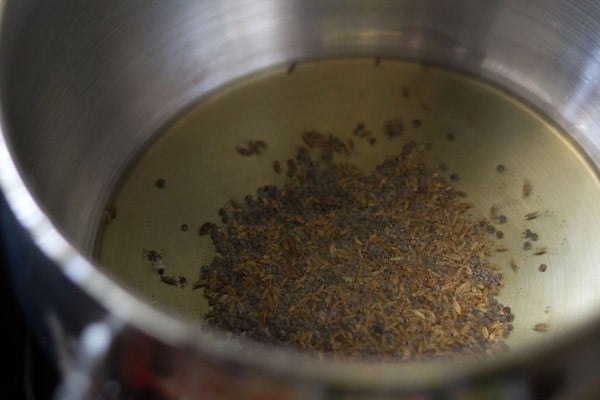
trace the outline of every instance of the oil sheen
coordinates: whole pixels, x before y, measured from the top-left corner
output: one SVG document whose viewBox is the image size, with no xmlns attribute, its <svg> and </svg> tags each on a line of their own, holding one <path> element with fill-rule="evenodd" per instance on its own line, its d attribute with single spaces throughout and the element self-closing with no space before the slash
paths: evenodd
<svg viewBox="0 0 600 400">
<path fill-rule="evenodd" d="M 599 305 L 599 256 L 589 248 L 600 234 L 600 225 L 595 222 L 600 212 L 600 189 L 595 172 L 561 130 L 512 96 L 484 82 L 451 71 L 404 61 L 357 59 L 313 62 L 275 68 L 224 87 L 173 119 L 124 174 L 110 204 L 116 211 L 98 235 L 96 257 L 109 275 L 153 305 L 188 318 L 201 319 L 210 309 L 200 290 L 192 290 L 202 264 L 209 264 L 215 255 L 209 236 L 198 236 L 199 226 L 206 221 L 219 222 L 218 210 L 227 200 L 239 200 L 265 184 L 285 184 L 285 161 L 296 153 L 303 131 L 312 130 L 353 140 L 356 148 L 348 160 L 368 171 L 389 156 L 400 153 L 402 146 L 411 140 L 426 148 L 425 162 L 432 167 L 445 163 L 448 177 L 454 173 L 456 189 L 466 192 L 473 217 L 491 219 L 490 210 L 507 218 L 495 227 L 502 231 L 502 238 L 490 234 L 494 241 L 508 250 L 490 256 L 506 277 L 500 301 L 511 306 L 516 318 L 508 343 L 513 349 L 533 341 L 547 341 L 566 330 L 578 327 Z M 267 146 L 261 154 L 244 157 L 235 148 L 250 140 L 263 140 Z M 392 140 L 385 134 L 385 122 L 400 118 L 405 126 L 402 134 Z M 363 124 L 376 140 L 374 145 L 353 134 L 357 124 Z M 531 250 L 524 249 L 524 234 L 528 228 L 539 236 Z M 278 174 L 272 169 L 275 159 L 281 162 L 284 173 Z M 174 285 L 161 279 L 158 270 L 177 280 Z M 549 327 L 544 333 L 533 329 L 540 323 Z M 149 252 L 160 257 L 160 263 L 149 261 Z M 545 247 L 546 253 L 535 256 L 534 249 Z M 527 214 L 536 212 L 536 218 L 528 220 Z M 539 270 L 540 264 L 547 265 L 544 273 Z"/>
</svg>

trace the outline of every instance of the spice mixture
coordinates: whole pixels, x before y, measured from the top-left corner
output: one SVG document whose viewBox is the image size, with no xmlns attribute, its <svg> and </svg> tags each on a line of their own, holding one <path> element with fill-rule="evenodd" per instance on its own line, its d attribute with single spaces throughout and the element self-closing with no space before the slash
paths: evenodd
<svg viewBox="0 0 600 400">
<path fill-rule="evenodd" d="M 303 135 L 305 147 L 300 148 L 294 160 L 287 160 L 289 182 L 282 188 L 270 185 L 259 188 L 255 195 L 245 196 L 244 205 L 233 200 L 219 210 L 223 225 L 204 223 L 199 234 L 209 234 L 219 255 L 201 269 L 201 278 L 193 287 L 203 289 L 213 309 L 206 317 L 212 325 L 261 341 L 327 353 L 342 357 L 413 360 L 448 357 L 458 353 L 479 357 L 505 350 L 504 339 L 512 329 L 513 314 L 495 299 L 502 286 L 502 274 L 485 259 L 494 247 L 486 236 L 490 225 L 469 215 L 463 193 L 455 191 L 438 170 L 430 171 L 424 165 L 414 143 L 405 145 L 400 155 L 386 160 L 369 173 L 364 173 L 354 165 L 337 161 L 335 155 L 351 152 L 344 142 L 331 135 L 309 132 Z M 403 129 L 397 120 L 387 125 L 388 136 L 392 136 Z"/>
</svg>

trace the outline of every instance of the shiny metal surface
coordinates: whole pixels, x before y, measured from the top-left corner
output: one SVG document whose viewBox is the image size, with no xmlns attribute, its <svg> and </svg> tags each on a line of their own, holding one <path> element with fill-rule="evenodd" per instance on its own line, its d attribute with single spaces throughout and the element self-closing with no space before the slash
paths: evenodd
<svg viewBox="0 0 600 400">
<path fill-rule="evenodd" d="M 33 318 L 38 321 L 57 320 L 66 337 L 77 335 L 83 326 L 109 312 L 130 323 L 130 338 L 146 335 L 149 348 L 165 346 L 190 371 L 202 372 L 209 366 L 226 377 L 229 365 L 244 369 L 253 380 L 272 383 L 316 397 L 334 394 L 326 389 L 306 392 L 307 384 L 344 391 L 353 388 L 388 392 L 410 388 L 454 387 L 448 380 L 475 381 L 480 374 L 495 373 L 494 387 L 505 384 L 499 371 L 526 371 L 519 379 L 532 376 L 542 362 L 553 373 L 556 366 L 564 376 L 566 392 L 573 376 L 585 376 L 583 358 L 597 348 L 592 335 L 564 337 L 562 346 L 578 342 L 578 347 L 550 348 L 553 357 L 545 360 L 542 349 L 515 355 L 501 362 L 460 369 L 418 367 L 399 376 L 393 368 L 350 365 L 313 366 L 260 349 L 235 348 L 188 323 L 148 306 L 112 282 L 89 261 L 104 205 L 123 170 L 166 122 L 198 98 L 232 80 L 268 66 L 299 60 L 353 56 L 376 56 L 410 58 L 459 69 L 489 80 L 515 93 L 558 123 L 596 166 L 600 163 L 600 52 L 600 8 L 592 1 L 465 2 L 435 1 L 303 1 L 103 2 L 4 0 L 1 4 L 0 65 L 1 136 L 0 141 L 0 186 L 9 209 L 3 220 L 4 239 L 12 254 L 13 277 Z M 183 385 L 189 393 L 200 393 L 201 387 Z M 589 240 L 590 259 L 597 251 L 597 244 Z M 597 279 L 595 265 L 590 265 L 590 279 Z M 51 336 L 40 322 L 40 332 Z M 597 314 L 589 326 L 599 322 Z"/>
</svg>

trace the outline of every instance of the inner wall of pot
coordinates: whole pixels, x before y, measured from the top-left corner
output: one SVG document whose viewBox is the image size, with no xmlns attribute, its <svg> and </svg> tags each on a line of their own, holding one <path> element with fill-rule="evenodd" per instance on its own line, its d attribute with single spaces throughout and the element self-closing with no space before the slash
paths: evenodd
<svg viewBox="0 0 600 400">
<path fill-rule="evenodd" d="M 360 1 L 283 3 L 264 0 L 248 4 L 166 3 L 105 5 L 101 3 L 73 3 L 66 0 L 39 4 L 12 1 L 5 11 L 4 19 L 19 13 L 19 22 L 4 25 L 1 62 L 2 100 L 6 134 L 15 159 L 31 191 L 64 234 L 91 258 L 98 232 L 105 219 L 105 208 L 125 172 L 175 115 L 223 85 L 273 65 L 287 65 L 294 61 L 355 56 L 411 59 L 456 68 L 495 83 L 520 96 L 560 125 L 582 149 L 583 154 L 597 164 L 600 159 L 598 64 L 595 47 L 598 23 L 592 11 L 565 3 L 549 5 L 545 2 L 443 3 L 435 1 L 384 3 L 375 8 Z M 563 176 L 558 180 L 542 171 L 531 171 L 547 189 L 548 199 L 564 202 L 562 208 L 575 218 L 555 216 L 558 226 L 566 219 L 556 245 L 569 233 L 566 250 L 580 261 L 565 260 L 565 268 L 575 268 L 576 274 L 563 273 L 552 278 L 557 284 L 541 289 L 527 279 L 511 296 L 523 302 L 521 315 L 528 324 L 541 322 L 537 316 L 558 287 L 565 292 L 554 301 L 566 300 L 575 320 L 564 315 L 565 321 L 581 321 L 594 310 L 597 299 L 591 294 L 598 277 L 592 266 L 597 265 L 591 231 L 579 230 L 580 222 L 587 226 L 600 225 L 594 199 Z M 564 165 L 562 156 L 531 143 L 529 157 L 546 157 L 545 164 Z M 560 135 L 555 135 L 555 143 L 568 146 Z M 483 155 L 483 162 L 493 162 Z"/>
</svg>

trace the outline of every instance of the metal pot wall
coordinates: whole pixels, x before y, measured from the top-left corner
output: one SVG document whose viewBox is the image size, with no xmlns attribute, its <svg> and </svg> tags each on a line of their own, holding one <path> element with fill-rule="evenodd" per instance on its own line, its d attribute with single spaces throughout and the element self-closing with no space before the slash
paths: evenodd
<svg viewBox="0 0 600 400">
<path fill-rule="evenodd" d="M 409 369 L 383 365 L 316 363 L 299 355 L 261 346 L 234 345 L 205 328 L 150 306 L 112 281 L 95 266 L 91 256 L 103 208 L 124 170 L 167 121 L 191 103 L 224 84 L 264 68 L 293 61 L 355 56 L 378 56 L 411 59 L 454 68 L 485 79 L 517 94 L 561 126 L 596 167 L 600 163 L 599 58 L 596 44 L 600 38 L 600 9 L 591 2 L 513 2 L 303 1 L 94 2 L 7 0 L 0 3 L 2 22 L 0 38 L 0 98 L 1 102 L 0 179 L 4 202 L 2 228 L 14 282 L 33 325 L 66 374 L 59 398 L 157 393 L 162 398 L 205 396 L 279 398 L 387 398 L 402 395 L 426 398 L 443 395 L 470 398 L 525 398 L 539 395 L 541 390 L 571 398 L 593 393 L 598 367 L 593 360 L 600 351 L 600 342 L 594 340 L 600 321 L 599 315 L 559 338 L 553 346 L 536 347 L 499 359 L 450 369 L 447 365 L 418 365 Z M 589 279 L 597 279 L 596 264 L 589 263 Z M 591 243 L 589 259 L 598 251 Z"/>
</svg>

